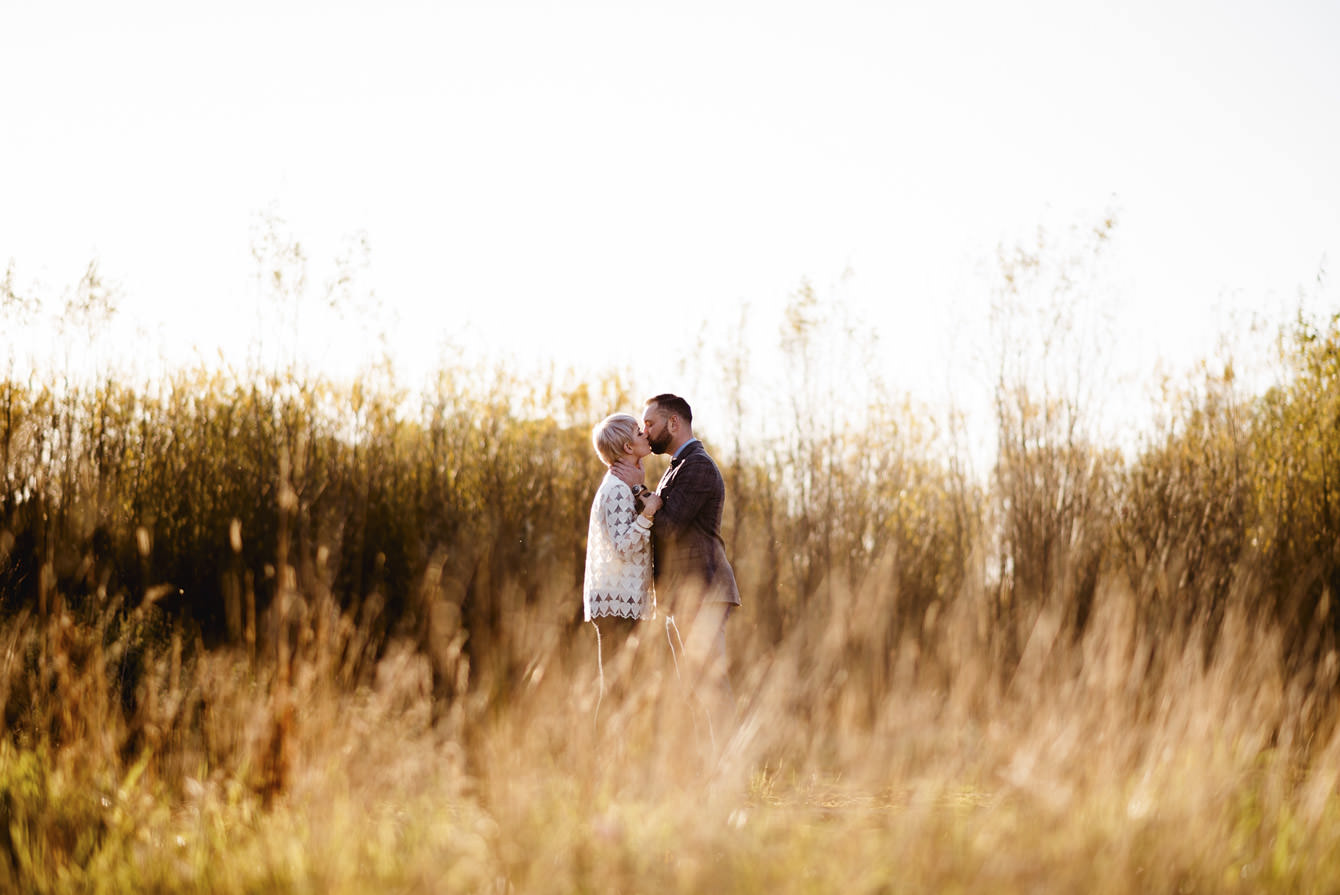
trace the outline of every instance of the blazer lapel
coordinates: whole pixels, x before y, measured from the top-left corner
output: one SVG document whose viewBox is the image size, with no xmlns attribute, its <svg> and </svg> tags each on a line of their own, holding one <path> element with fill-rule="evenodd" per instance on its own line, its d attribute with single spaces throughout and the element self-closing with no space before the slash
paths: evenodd
<svg viewBox="0 0 1340 895">
<path fill-rule="evenodd" d="M 658 483 L 656 491 L 658 494 L 673 481 L 677 470 L 688 456 L 701 448 L 701 442 L 695 440 L 683 449 L 678 456 L 672 459 L 668 468 Z"/>
<path fill-rule="evenodd" d="M 669 483 L 673 480 L 674 474 L 678 466 L 680 461 L 677 459 L 671 461 L 671 464 L 663 474 L 659 481 L 655 493 L 660 494 Z"/>
</svg>

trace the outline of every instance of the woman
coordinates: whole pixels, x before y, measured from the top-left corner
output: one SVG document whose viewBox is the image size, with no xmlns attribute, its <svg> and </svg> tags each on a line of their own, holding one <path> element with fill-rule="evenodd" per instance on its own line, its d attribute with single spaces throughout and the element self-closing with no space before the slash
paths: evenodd
<svg viewBox="0 0 1340 895">
<path fill-rule="evenodd" d="M 655 609 L 652 575 L 651 527 L 662 498 L 639 485 L 638 493 L 608 470 L 597 490 L 591 506 L 583 594 L 584 618 L 596 626 L 602 697 L 604 692 L 604 655 L 612 655 L 633 634 L 640 620 L 653 618 Z M 613 414 L 594 426 L 592 436 L 594 448 L 607 468 L 623 458 L 640 466 L 642 459 L 651 453 L 650 443 L 637 418 L 627 414 Z"/>
</svg>

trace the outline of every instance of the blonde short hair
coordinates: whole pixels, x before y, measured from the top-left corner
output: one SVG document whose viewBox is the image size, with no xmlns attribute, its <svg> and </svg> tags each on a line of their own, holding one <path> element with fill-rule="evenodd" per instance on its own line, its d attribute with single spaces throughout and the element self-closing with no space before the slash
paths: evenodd
<svg viewBox="0 0 1340 895">
<path fill-rule="evenodd" d="M 605 418 L 593 428 L 592 439 L 595 450 L 605 465 L 610 466 L 622 456 L 624 445 L 632 442 L 636 438 L 639 425 L 637 418 L 625 413 L 616 413 Z"/>
</svg>

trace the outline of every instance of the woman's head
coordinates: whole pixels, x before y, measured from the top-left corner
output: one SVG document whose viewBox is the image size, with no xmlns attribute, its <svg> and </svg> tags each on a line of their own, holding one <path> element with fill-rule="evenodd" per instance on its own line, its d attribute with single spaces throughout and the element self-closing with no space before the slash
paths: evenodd
<svg viewBox="0 0 1340 895">
<path fill-rule="evenodd" d="M 638 420 L 630 414 L 616 413 L 605 418 L 593 428 L 592 439 L 595 450 L 607 467 L 626 455 L 638 460 L 650 454 L 650 446 Z"/>
</svg>

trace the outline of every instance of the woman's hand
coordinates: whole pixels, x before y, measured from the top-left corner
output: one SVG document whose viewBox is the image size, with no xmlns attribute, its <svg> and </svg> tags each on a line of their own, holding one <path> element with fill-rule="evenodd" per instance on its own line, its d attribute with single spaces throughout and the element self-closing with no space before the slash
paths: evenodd
<svg viewBox="0 0 1340 895">
<path fill-rule="evenodd" d="M 648 518 L 652 518 L 663 503 L 662 497 L 654 492 L 648 492 L 642 496 L 643 504 L 642 515 Z"/>
</svg>

